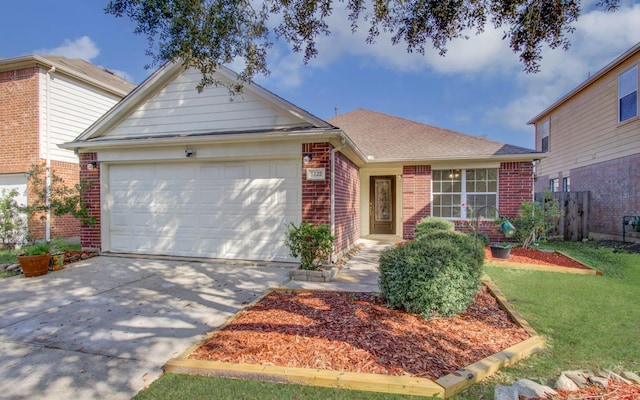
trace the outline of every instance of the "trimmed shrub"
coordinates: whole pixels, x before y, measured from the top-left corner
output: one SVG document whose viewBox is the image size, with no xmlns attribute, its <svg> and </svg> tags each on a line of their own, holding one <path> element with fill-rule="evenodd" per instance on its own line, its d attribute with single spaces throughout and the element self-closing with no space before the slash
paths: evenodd
<svg viewBox="0 0 640 400">
<path fill-rule="evenodd" d="M 426 235 L 432 232 L 437 231 L 455 231 L 455 224 L 451 221 L 447 220 L 437 217 L 425 217 L 417 224 L 415 228 L 414 233 L 415 240 L 420 240 Z"/>
<path fill-rule="evenodd" d="M 440 230 L 427 234 L 419 241 L 384 251 L 380 259 L 380 275 L 379 282 L 382 293 L 389 306 L 405 310 L 410 313 L 420 314 L 425 318 L 456 315 L 464 311 L 473 300 L 480 286 L 481 266 L 485 254 L 476 253 L 474 239 L 468 235 L 458 232 Z"/>
<path fill-rule="evenodd" d="M 289 248 L 291 257 L 300 257 L 300 269 L 307 270 L 320 270 L 325 260 L 331 255 L 335 238 L 331 235 L 329 226 L 323 224 L 316 226 L 309 222 L 302 221 L 298 227 L 290 221 L 285 232 L 285 245 Z"/>
</svg>

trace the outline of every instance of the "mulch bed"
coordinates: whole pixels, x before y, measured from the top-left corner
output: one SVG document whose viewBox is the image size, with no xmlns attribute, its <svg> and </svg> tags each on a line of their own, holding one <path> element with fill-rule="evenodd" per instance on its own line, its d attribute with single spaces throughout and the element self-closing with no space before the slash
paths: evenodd
<svg viewBox="0 0 640 400">
<path fill-rule="evenodd" d="M 404 375 L 436 379 L 482 359 L 529 338 L 528 334 L 510 318 L 484 286 L 464 314 L 456 317 L 426 320 L 418 316 L 385 307 L 382 300 L 372 293 L 320 292 L 272 292 L 246 310 L 239 313 L 235 319 L 200 346 L 189 358 L 201 360 L 211 360 L 234 363 L 244 363 L 392 375 Z"/>
<path fill-rule="evenodd" d="M 490 249 L 486 246 L 485 251 L 485 260 L 490 261 L 505 261 L 517 263 L 552 266 L 556 266 L 581 269 L 590 269 L 590 268 L 570 258 L 558 253 L 554 253 L 533 249 L 527 249 L 520 247 L 516 247 L 512 248 L 508 259 L 492 258 Z"/>
<path fill-rule="evenodd" d="M 582 388 L 575 392 L 571 392 L 563 390 L 558 390 L 558 395 L 552 399 L 557 400 L 585 400 L 589 399 L 598 400 L 635 400 L 640 399 L 640 386 L 636 385 L 623 383 L 613 381 L 615 382 L 610 382 L 607 388 L 603 388 L 598 386 L 594 386 Z"/>
</svg>

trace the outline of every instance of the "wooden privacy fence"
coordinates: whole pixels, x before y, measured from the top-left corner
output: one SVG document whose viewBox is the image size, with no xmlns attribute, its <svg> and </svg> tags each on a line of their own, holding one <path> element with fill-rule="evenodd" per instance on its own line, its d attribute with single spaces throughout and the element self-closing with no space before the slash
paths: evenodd
<svg viewBox="0 0 640 400">
<path fill-rule="evenodd" d="M 590 191 L 582 192 L 556 192 L 550 193 L 552 199 L 557 200 L 562 215 L 559 220 L 557 225 L 555 231 L 550 233 L 551 236 L 556 236 L 562 238 L 567 241 L 580 241 L 584 238 L 588 238 L 589 233 L 588 226 L 590 203 Z M 543 193 L 535 193 L 535 201 L 542 201 L 543 197 Z"/>
</svg>

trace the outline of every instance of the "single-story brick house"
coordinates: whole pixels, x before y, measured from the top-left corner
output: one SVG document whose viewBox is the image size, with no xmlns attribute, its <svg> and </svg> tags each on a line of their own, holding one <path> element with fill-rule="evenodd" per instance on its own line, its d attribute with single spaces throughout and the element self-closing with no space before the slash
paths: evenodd
<svg viewBox="0 0 640 400">
<path fill-rule="evenodd" d="M 85 199 L 98 224 L 82 227 L 81 238 L 84 248 L 97 248 L 104 252 L 279 261 L 292 261 L 284 244 L 284 232 L 288 222 L 310 221 L 329 225 L 336 236 L 336 255 L 349 249 L 360 237 L 381 233 L 409 240 L 418 221 L 429 214 L 453 219 L 463 228 L 473 220 L 466 205 L 499 207 L 501 215 L 515 217 L 521 202 L 533 199 L 533 161 L 542 157 L 539 152 L 467 135 L 376 112 L 358 110 L 324 121 L 255 84 L 245 85 L 242 93 L 232 97 L 224 86 L 195 90 L 201 78 L 200 72 L 172 62 L 158 70 L 75 140 L 63 146 L 79 153 L 82 178 L 92 183 Z M 222 67 L 217 73 L 221 81 L 235 81 L 236 74 Z"/>
</svg>

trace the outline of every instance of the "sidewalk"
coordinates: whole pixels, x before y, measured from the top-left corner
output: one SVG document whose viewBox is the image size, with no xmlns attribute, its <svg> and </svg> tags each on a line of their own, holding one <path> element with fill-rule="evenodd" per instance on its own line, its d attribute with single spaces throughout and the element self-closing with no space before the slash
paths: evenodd
<svg viewBox="0 0 640 400">
<path fill-rule="evenodd" d="M 380 290 L 378 284 L 379 273 L 378 270 L 378 263 L 381 252 L 390 247 L 399 240 L 389 236 L 371 236 L 367 238 L 361 238 L 358 242 L 365 245 L 354 257 L 350 259 L 337 275 L 332 282 L 290 281 L 284 285 L 285 288 L 322 290 L 353 291 L 376 292 Z"/>
</svg>

